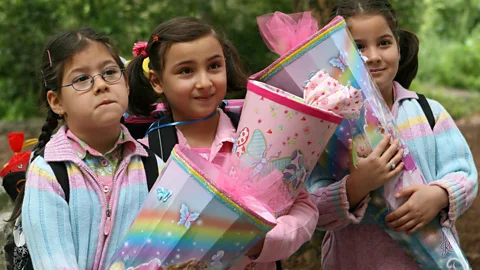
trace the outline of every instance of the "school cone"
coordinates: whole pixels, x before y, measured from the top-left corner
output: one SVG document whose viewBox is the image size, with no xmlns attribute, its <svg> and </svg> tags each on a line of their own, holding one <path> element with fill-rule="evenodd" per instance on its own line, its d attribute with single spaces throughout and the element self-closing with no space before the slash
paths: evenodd
<svg viewBox="0 0 480 270">
<path fill-rule="evenodd" d="M 107 269 L 213 269 L 227 269 L 239 259 L 271 229 L 276 225 L 275 219 L 268 210 L 252 198 L 238 198 L 233 195 L 230 187 L 221 188 L 221 184 L 232 183 L 227 175 L 218 167 L 210 163 L 192 151 L 184 147 L 176 145 L 159 179 L 153 187 L 141 209 L 126 235 L 120 248 L 112 258 Z"/>
<path fill-rule="evenodd" d="M 358 119 L 345 119 L 337 128 L 330 140 L 315 169 L 318 177 L 325 179 L 339 180 L 348 174 L 349 162 L 347 139 L 353 139 L 355 152 L 361 155 L 368 155 L 387 133 L 399 139 L 405 154 L 402 160 L 405 166 L 401 174 L 388 182 L 381 188 L 372 193 L 375 203 L 370 204 L 365 219 L 375 221 L 414 258 L 419 265 L 427 269 L 467 269 L 471 268 L 463 253 L 450 228 L 441 227 L 438 218 L 419 232 L 410 236 L 401 233 L 397 233 L 386 227 L 384 216 L 401 205 L 404 201 L 395 199 L 394 194 L 404 187 L 413 184 L 425 184 L 426 182 L 407 147 L 405 140 L 401 137 L 394 119 L 381 94 L 374 83 L 361 55 L 347 29 L 345 20 L 341 17 L 337 17 L 318 32 L 298 43 L 286 53 L 280 53 L 281 57 L 265 69 L 252 76 L 251 79 L 261 81 L 284 90 L 299 97 L 304 97 L 306 87 L 311 81 L 312 76 L 321 72 L 325 72 L 341 84 L 361 90 L 361 97 L 362 107 Z M 258 20 L 263 23 L 279 21 L 274 13 L 267 15 L 271 20 Z M 312 183 L 307 183 L 308 190 L 312 191 L 319 187 Z M 286 29 L 301 29 L 300 25 L 286 27 Z M 274 42 L 283 42 L 282 38 L 276 38 Z M 267 29 L 261 25 L 259 29 Z M 448 252 L 443 248 L 448 246 Z M 268 44 L 269 48 L 276 47 Z"/>
</svg>

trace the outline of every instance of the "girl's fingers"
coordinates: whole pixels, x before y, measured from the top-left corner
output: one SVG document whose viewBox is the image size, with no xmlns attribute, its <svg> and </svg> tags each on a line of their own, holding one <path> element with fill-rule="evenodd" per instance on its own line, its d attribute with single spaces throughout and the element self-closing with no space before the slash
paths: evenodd
<svg viewBox="0 0 480 270">
<path fill-rule="evenodd" d="M 402 162 L 400 162 L 400 163 L 396 165 L 395 169 L 390 171 L 387 177 L 389 178 L 387 179 L 390 179 L 396 176 L 400 173 L 401 173 L 404 167 L 404 163 Z M 388 166 L 390 166 L 389 164 Z"/>
<path fill-rule="evenodd" d="M 407 212 L 406 214 L 397 219 L 387 223 L 387 227 L 395 229 L 398 228 L 404 225 L 409 222 L 412 218 L 410 214 Z"/>
<path fill-rule="evenodd" d="M 408 204 L 405 204 L 404 202 L 404 204 L 394 211 L 386 216 L 385 219 L 386 222 L 389 223 L 393 222 L 402 218 L 405 216 L 407 216 L 410 210 Z"/>
<path fill-rule="evenodd" d="M 403 157 L 404 149 L 400 149 L 395 155 L 394 157 L 390 159 L 390 162 L 393 162 L 394 164 L 398 164 L 401 160 Z"/>
<path fill-rule="evenodd" d="M 395 228 L 396 233 L 397 232 L 408 231 L 414 228 L 420 222 L 418 222 L 414 219 L 412 219 L 405 224 L 399 227 Z"/>
<path fill-rule="evenodd" d="M 382 159 L 386 162 L 390 161 L 397 153 L 398 155 L 398 149 L 399 143 L 398 139 L 395 139 L 393 142 L 385 151 L 381 156 Z"/>
<path fill-rule="evenodd" d="M 377 157 L 381 157 L 390 141 L 391 137 L 390 133 L 384 136 L 384 137 L 380 142 L 375 148 L 372 152 L 371 156 L 372 155 Z"/>
<path fill-rule="evenodd" d="M 402 159 L 404 151 L 405 150 L 401 149 L 395 154 L 396 155 L 389 160 L 385 162 L 387 162 L 385 166 L 387 167 L 387 170 L 392 170 L 396 168 L 397 166 L 398 168 L 399 163 Z M 384 157 L 385 156 L 382 156 L 382 160 Z M 392 164 L 393 164 L 395 165 L 392 166 Z M 392 168 L 393 166 L 393 169 Z"/>
<path fill-rule="evenodd" d="M 417 224 L 414 228 L 407 231 L 406 233 L 408 234 L 412 234 L 418 231 L 422 228 L 424 227 L 424 226 L 423 222 L 421 222 Z"/>
</svg>

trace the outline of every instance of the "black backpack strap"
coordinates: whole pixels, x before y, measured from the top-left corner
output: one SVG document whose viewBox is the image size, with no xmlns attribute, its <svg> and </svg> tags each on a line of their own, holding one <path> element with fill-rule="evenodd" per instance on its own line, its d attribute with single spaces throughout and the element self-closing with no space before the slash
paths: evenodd
<svg viewBox="0 0 480 270">
<path fill-rule="evenodd" d="M 167 126 L 162 128 L 154 130 L 148 133 L 149 148 L 156 154 L 165 162 L 167 161 L 174 147 L 178 143 L 178 139 L 175 126 Z M 237 128 L 240 120 L 240 115 L 232 112 L 225 111 L 225 103 L 221 103 L 220 107 L 230 119 L 234 127 Z M 172 115 L 166 115 L 158 120 L 152 128 L 154 128 L 165 124 L 172 123 L 173 119 Z"/>
<path fill-rule="evenodd" d="M 224 101 L 220 104 L 219 108 L 221 108 L 225 114 L 229 117 L 235 129 L 237 129 L 240 119 L 240 114 L 238 114 L 228 111 L 227 112 L 225 108 L 228 102 Z"/>
<path fill-rule="evenodd" d="M 147 151 L 148 155 L 147 157 L 142 157 L 142 161 L 144 166 L 145 171 L 147 180 L 148 191 L 150 191 L 157 179 L 159 175 L 158 170 L 158 166 L 156 158 L 155 153 L 146 146 L 142 144 L 142 145 L 145 149 Z"/>
<path fill-rule="evenodd" d="M 69 180 L 65 162 L 48 162 L 52 169 L 56 178 L 65 194 L 65 200 L 68 205 L 69 201 L 70 189 L 69 183 Z M 37 154 L 40 156 L 44 157 L 44 149 L 43 149 Z"/>
<path fill-rule="evenodd" d="M 434 129 L 435 123 L 435 119 L 433 113 L 429 104 L 425 96 L 422 94 L 417 93 L 418 97 L 419 97 L 418 101 L 427 119 L 432 130 Z"/>
<path fill-rule="evenodd" d="M 238 126 L 240 119 L 240 115 L 232 112 L 226 111 L 223 112 L 230 118 L 230 119 L 232 123 L 232 124 L 236 130 L 238 127 Z"/>
<path fill-rule="evenodd" d="M 175 126 L 167 126 L 162 128 L 154 130 L 148 133 L 149 148 L 156 154 L 165 162 L 167 161 L 174 147 L 178 142 Z M 173 118 L 171 114 L 170 115 L 166 115 L 157 121 L 153 127 L 157 127 L 161 125 L 166 124 L 173 122 Z"/>
</svg>

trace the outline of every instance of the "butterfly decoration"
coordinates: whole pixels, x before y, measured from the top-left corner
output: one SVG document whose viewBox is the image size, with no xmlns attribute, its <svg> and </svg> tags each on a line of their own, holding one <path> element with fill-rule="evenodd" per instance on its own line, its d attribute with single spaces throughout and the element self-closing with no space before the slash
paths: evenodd
<svg viewBox="0 0 480 270">
<path fill-rule="evenodd" d="M 233 151 L 237 157 L 239 157 L 244 154 L 246 150 L 245 148 L 245 144 L 248 140 L 250 135 L 250 132 L 248 127 L 246 127 L 242 129 L 239 136 L 235 142 Z"/>
<path fill-rule="evenodd" d="M 263 177 L 267 175 L 276 169 L 281 171 L 290 163 L 291 159 L 290 157 L 284 158 L 279 158 L 282 151 L 278 151 L 275 155 L 268 155 L 268 151 L 271 149 L 272 145 L 267 146 L 266 140 L 264 136 L 260 130 L 256 129 L 253 133 L 251 139 L 246 148 L 246 154 L 242 155 L 240 158 L 242 165 L 243 166 L 252 170 L 249 176 L 249 180 L 252 181 L 256 179 L 257 181 Z"/>
<path fill-rule="evenodd" d="M 157 188 L 157 197 L 159 201 L 161 201 L 165 202 L 170 198 L 173 193 L 171 190 L 164 188 L 161 187 Z"/>
<path fill-rule="evenodd" d="M 191 225 L 192 222 L 196 221 L 199 217 L 200 214 L 196 212 L 194 213 L 190 213 L 188 206 L 184 204 L 183 203 L 180 210 L 180 214 L 181 216 L 179 222 L 176 224 L 180 225 L 184 225 L 186 229 L 189 229 Z"/>
<path fill-rule="evenodd" d="M 221 250 L 216 253 L 216 254 L 212 256 L 212 262 L 210 264 L 213 268 L 214 269 L 222 269 L 223 264 L 220 260 L 224 257 L 224 252 L 225 251 Z"/>
<path fill-rule="evenodd" d="M 308 175 L 309 171 L 305 164 L 305 159 L 303 153 L 299 150 L 295 150 L 292 154 L 291 159 L 291 163 L 285 167 L 283 171 L 284 179 L 284 183 L 291 183 L 291 187 L 294 192 L 299 188 L 301 184 L 305 182 Z"/>
<path fill-rule="evenodd" d="M 342 54 L 340 53 L 338 57 L 331 58 L 329 62 L 332 66 L 336 67 L 342 70 L 343 73 L 348 65 L 348 64 L 346 60 Z"/>
</svg>

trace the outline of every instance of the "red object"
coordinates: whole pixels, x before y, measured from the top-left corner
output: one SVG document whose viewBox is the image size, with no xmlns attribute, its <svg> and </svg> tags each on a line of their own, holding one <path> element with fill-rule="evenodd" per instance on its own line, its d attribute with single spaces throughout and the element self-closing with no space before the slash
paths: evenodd
<svg viewBox="0 0 480 270">
<path fill-rule="evenodd" d="M 29 162 L 30 156 L 31 151 L 28 151 L 21 153 L 24 140 L 24 132 L 14 132 L 8 134 L 9 144 L 11 149 L 14 153 L 13 157 L 10 160 L 0 172 L 0 177 L 4 178 L 7 174 L 20 171 L 26 171 Z"/>
</svg>

